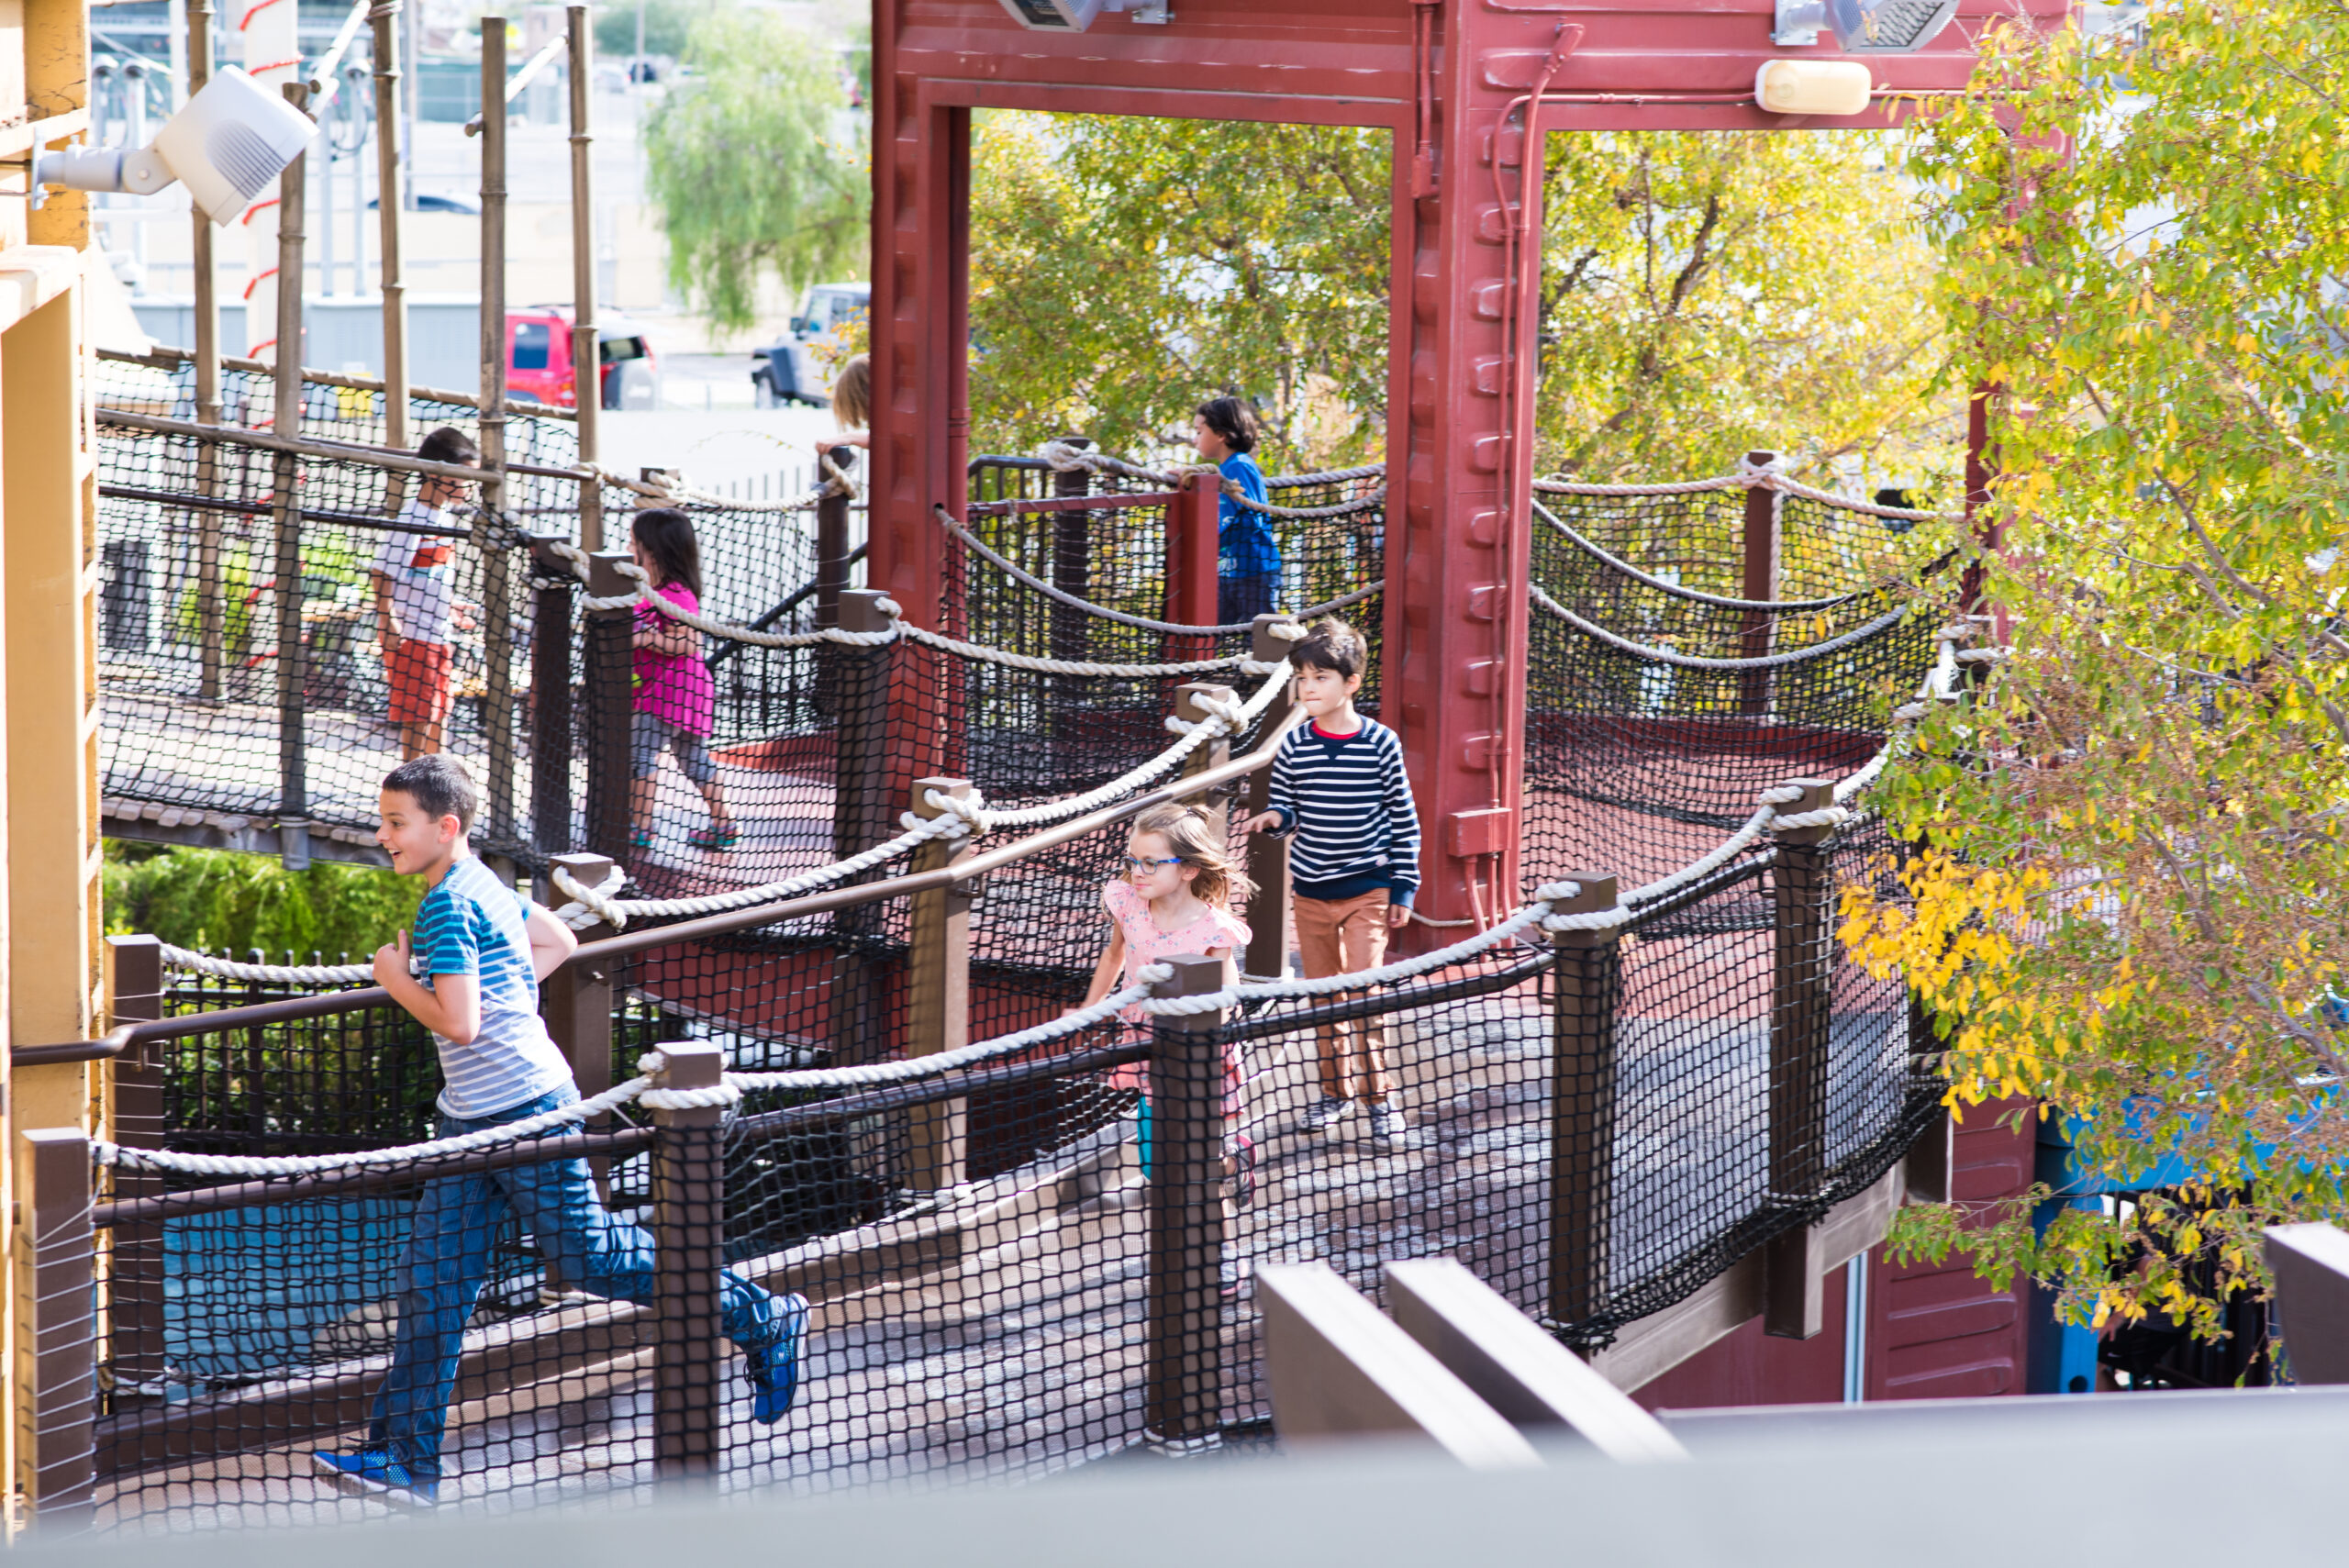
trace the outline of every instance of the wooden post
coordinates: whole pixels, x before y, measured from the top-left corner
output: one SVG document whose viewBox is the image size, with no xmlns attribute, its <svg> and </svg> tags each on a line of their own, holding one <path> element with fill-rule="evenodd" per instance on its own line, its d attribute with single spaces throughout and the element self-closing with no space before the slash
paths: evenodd
<svg viewBox="0 0 2349 1568">
<path fill-rule="evenodd" d="M 1559 1325 L 1577 1324 L 1596 1315 L 1606 1299 L 1610 1252 L 1617 1095 L 1617 1021 L 1620 987 L 1620 927 L 1554 932 L 1553 937 L 1553 1068 L 1549 1313 Z M 1577 871 L 1569 874 L 1580 891 L 1553 909 L 1568 915 L 1610 911 L 1618 906 L 1618 879 L 1613 874 Z"/>
<path fill-rule="evenodd" d="M 1217 625 L 1218 590 L 1218 525 L 1220 499 L 1219 480 L 1213 473 L 1196 473 L 1186 477 L 1183 491 L 1168 505 L 1166 525 L 1166 579 L 1164 619 L 1176 625 Z M 1169 634 L 1164 656 L 1170 662 L 1214 657 L 1212 637 Z"/>
<path fill-rule="evenodd" d="M 95 1374 L 91 1169 L 89 1139 L 80 1129 L 28 1130 L 19 1168 L 31 1190 L 20 1194 L 21 1213 L 29 1219 L 31 1261 L 30 1328 L 31 1421 L 28 1500 L 45 1531 L 71 1532 L 89 1528 L 93 1507 Z"/>
<path fill-rule="evenodd" d="M 1145 1436 L 1155 1448 L 1182 1455 L 1219 1447 L 1222 1401 L 1219 1277 L 1223 1251 L 1224 1125 L 1219 1011 L 1159 1016 L 1149 1069 L 1152 1168 L 1146 1194 L 1150 1264 L 1146 1345 Z M 1154 988 L 1162 998 L 1197 995 L 1219 992 L 1225 983 L 1225 962 L 1197 954 L 1169 958 L 1174 976 Z"/>
<path fill-rule="evenodd" d="M 1815 1197 L 1824 1179 L 1825 1127 L 1831 1006 L 1831 870 L 1824 846 L 1834 829 L 1826 826 L 1777 830 L 1777 857 L 1771 874 L 1775 914 L 1774 988 L 1770 1034 L 1769 1191 L 1773 1203 L 1799 1206 Z M 1808 1340 L 1823 1329 L 1823 1257 L 1818 1227 L 1807 1223 L 1766 1243 L 1765 1333 Z M 1833 805 L 1832 783 L 1816 778 L 1788 781 L 1804 791 L 1800 801 L 1778 807 L 1782 817 L 1824 810 Z"/>
<path fill-rule="evenodd" d="M 1246 906 L 1251 940 L 1245 957 L 1246 973 L 1277 979 L 1287 973 L 1287 932 L 1291 922 L 1292 896 L 1287 873 L 1287 840 L 1256 832 L 1247 840 L 1247 873 L 1257 889 Z M 1272 634 L 1271 628 L 1285 617 L 1267 614 L 1253 617 L 1251 658 L 1273 665 L 1286 658 L 1291 642 Z M 1252 818 L 1268 807 L 1271 777 L 1269 765 L 1249 774 L 1245 786 L 1245 810 Z M 1273 734 L 1286 721 L 1293 706 L 1294 686 L 1292 683 L 1266 707 L 1260 732 Z"/>
<path fill-rule="evenodd" d="M 815 624 L 819 628 L 832 628 L 840 625 L 841 597 L 848 585 L 850 546 L 848 539 L 850 516 L 853 498 L 844 488 L 835 492 L 829 488 L 817 503 L 817 541 Z M 844 472 L 851 472 L 855 449 L 845 446 L 829 448 L 831 462 Z"/>
<path fill-rule="evenodd" d="M 1176 687 L 1175 717 L 1189 723 L 1201 723 L 1210 717 L 1201 699 L 1225 704 L 1238 701 L 1238 695 L 1230 686 L 1211 683 L 1186 683 Z M 1183 776 L 1189 778 L 1230 761 L 1232 737 L 1227 733 L 1200 745 L 1184 761 Z M 1182 804 L 1205 806 L 1217 809 L 1219 817 L 1225 815 L 1208 793 L 1182 796 Z"/>
<path fill-rule="evenodd" d="M 1776 601 L 1777 595 L 1780 546 L 1778 492 L 1758 484 L 1746 492 L 1742 541 L 1742 598 L 1757 602 Z M 1746 610 L 1740 651 L 1742 658 L 1760 658 L 1773 651 L 1774 620 L 1766 610 Z M 1770 712 L 1772 689 L 1771 671 L 1764 669 L 1742 672 L 1740 712 L 1755 717 Z M 1776 461 L 1775 452 L 1758 450 L 1746 453 L 1747 464 L 1759 469 Z"/>
<path fill-rule="evenodd" d="M 483 476 L 473 536 L 482 555 L 485 691 L 481 710 L 486 754 L 484 791 L 492 839 L 510 842 L 517 837 L 515 718 L 512 679 L 511 551 L 505 543 L 507 384 L 508 354 L 506 322 L 507 161 L 507 155 L 506 17 L 482 17 L 483 121 L 480 317 L 482 360 L 479 430 Z"/>
<path fill-rule="evenodd" d="M 1055 588 L 1076 598 L 1090 601 L 1090 510 L 1072 509 L 1051 514 L 1052 549 L 1050 577 Z M 1049 607 L 1050 657 L 1071 662 L 1086 659 L 1088 617 L 1082 611 L 1054 600 Z M 1085 467 L 1053 471 L 1051 492 L 1057 498 L 1082 497 L 1091 494 L 1094 474 Z M 1080 451 L 1093 447 L 1089 437 L 1063 436 L 1063 443 Z"/>
<path fill-rule="evenodd" d="M 658 1479 L 667 1483 L 704 1480 L 714 1473 L 723 1448 L 724 1385 L 718 1343 L 722 1324 L 718 1277 L 723 1260 L 724 1204 L 722 1112 L 720 1108 L 653 1109 L 652 1119 L 659 1131 L 652 1160 L 656 1268 L 655 1463 Z M 718 1047 L 698 1041 L 662 1044 L 664 1066 L 658 1075 L 660 1089 L 684 1090 L 716 1086 L 721 1080 L 724 1058 Z"/>
<path fill-rule="evenodd" d="M 914 894 L 910 898 L 906 1055 L 912 1058 L 956 1051 L 968 1044 L 971 888 L 966 884 Z M 913 1191 L 936 1191 L 960 1184 L 967 1172 L 967 1101 L 956 1100 L 914 1107 L 909 1113 L 905 1186 Z M 969 780 L 925 777 L 913 783 L 910 806 L 914 815 L 930 819 L 945 814 L 929 796 L 968 799 L 974 793 Z M 916 874 L 943 869 L 973 854 L 971 840 L 932 839 L 915 850 L 909 869 Z"/>
<path fill-rule="evenodd" d="M 835 800 L 832 843 L 836 862 L 893 837 L 888 788 L 892 648 L 821 644 L 818 655 L 834 699 Z M 836 936 L 829 1023 L 834 1061 L 845 1064 L 880 1060 L 890 1048 L 886 996 L 889 964 L 880 954 L 885 906 L 870 903 L 841 910 L 832 917 Z M 840 598 L 840 629 L 854 632 L 886 631 L 892 621 L 879 606 L 885 595 L 874 590 L 845 590 Z"/>
<path fill-rule="evenodd" d="M 288 871 L 302 871 L 309 865 L 306 793 L 306 663 L 303 633 L 304 584 L 300 519 L 300 463 L 292 452 L 279 450 L 273 459 L 275 617 L 280 778 L 278 830 L 281 862 Z M 306 155 L 296 155 L 281 175 L 278 222 L 279 251 L 274 363 L 274 429 L 281 437 L 300 438 L 304 384 L 302 373 L 302 309 L 305 291 L 304 233 Z M 282 88 L 288 102 L 306 114 L 307 83 L 295 82 Z"/>
<path fill-rule="evenodd" d="M 533 841 L 542 854 L 562 852 L 572 844 L 573 728 L 572 694 L 573 591 L 570 568 L 547 547 L 563 541 L 560 535 L 529 536 L 533 561 L 547 585 L 534 588 L 530 815 Z M 582 482 L 583 495 L 594 488 L 592 484 Z"/>
<path fill-rule="evenodd" d="M 106 1310 L 116 1400 L 138 1399 L 141 1386 L 160 1383 L 163 1375 L 164 1280 L 164 1230 L 159 1223 L 148 1222 L 118 1226 L 112 1229 Z M 165 1073 L 161 1042 L 143 1042 L 110 1062 L 107 1136 L 124 1147 L 160 1148 L 163 1143 Z M 165 984 L 160 940 L 150 934 L 106 937 L 108 1004 L 106 1017 L 108 1029 L 162 1018 Z M 161 1195 L 164 1186 L 159 1174 L 117 1167 L 111 1175 L 110 1195 L 116 1200 Z"/>
<path fill-rule="evenodd" d="M 400 166 L 398 87 L 401 75 L 395 11 L 379 6 L 371 14 L 377 146 L 381 304 L 384 354 L 383 387 L 386 445 L 403 449 L 409 445 L 408 402 L 407 321 L 402 248 L 405 199 Z"/>
<path fill-rule="evenodd" d="M 567 7 L 574 305 L 571 335 L 578 459 L 584 466 L 597 463 L 600 453 L 601 361 L 595 267 L 591 114 L 592 99 L 593 37 L 587 6 L 573 5 Z M 600 486 L 591 482 L 581 483 L 581 548 L 592 553 L 604 548 Z"/>
<path fill-rule="evenodd" d="M 630 845 L 630 747 L 633 607 L 586 610 L 583 638 L 586 769 L 585 787 L 586 844 L 591 851 L 618 862 L 629 859 Z M 627 595 L 635 581 L 619 573 L 619 563 L 632 560 L 626 552 L 606 551 L 589 557 L 587 596 L 599 598 Z"/>
<path fill-rule="evenodd" d="M 193 340 L 195 417 L 199 424 L 215 425 L 221 423 L 220 365 L 214 227 L 205 211 L 192 208 Z M 222 514 L 206 508 L 191 514 L 197 539 L 195 595 L 200 662 L 199 697 L 209 704 L 223 699 L 226 664 L 222 560 Z M 191 97 L 208 83 L 211 72 L 211 0 L 187 0 L 187 86 Z M 195 493 L 206 497 L 219 495 L 217 450 L 212 442 L 194 442 Z"/>
</svg>

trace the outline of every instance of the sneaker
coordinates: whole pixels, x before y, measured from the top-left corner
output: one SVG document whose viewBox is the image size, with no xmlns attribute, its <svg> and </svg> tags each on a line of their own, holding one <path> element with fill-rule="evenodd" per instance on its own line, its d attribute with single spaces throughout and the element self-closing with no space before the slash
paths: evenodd
<svg viewBox="0 0 2349 1568">
<path fill-rule="evenodd" d="M 331 1480 L 340 1493 L 354 1496 L 371 1497 L 394 1505 L 429 1510 L 437 1505 L 437 1482 L 414 1480 L 405 1467 L 383 1450 L 366 1449 L 349 1455 L 319 1451 L 310 1455 L 314 1472 Z"/>
<path fill-rule="evenodd" d="M 746 1373 L 754 1392 L 753 1420 L 769 1427 L 780 1421 L 794 1404 L 798 1382 L 798 1366 L 805 1338 L 809 1306 L 805 1296 L 794 1292 L 776 1298 L 778 1332 L 774 1341 L 762 1349 L 746 1351 Z"/>
<path fill-rule="evenodd" d="M 1325 1095 L 1305 1111 L 1298 1123 L 1300 1130 L 1310 1132 L 1324 1130 L 1346 1116 L 1352 1107 L 1352 1101 Z"/>
<path fill-rule="evenodd" d="M 1408 1124 L 1399 1105 L 1391 1099 L 1373 1103 L 1369 1107 L 1372 1140 L 1383 1143 L 1401 1143 L 1408 1140 Z"/>
<path fill-rule="evenodd" d="M 720 851 L 731 849 L 740 841 L 740 828 L 729 824 L 722 828 L 715 827 L 692 830 L 687 836 L 688 843 L 696 848 L 715 851 Z"/>
<path fill-rule="evenodd" d="M 630 841 L 632 847 L 640 849 L 649 849 L 654 845 L 654 835 L 650 829 L 639 828 L 631 831 Z"/>
<path fill-rule="evenodd" d="M 1232 1193 L 1234 1207 L 1246 1207 L 1252 1203 L 1256 1190 L 1256 1152 L 1252 1140 L 1243 1135 L 1234 1135 L 1230 1154 L 1232 1164 Z"/>
</svg>

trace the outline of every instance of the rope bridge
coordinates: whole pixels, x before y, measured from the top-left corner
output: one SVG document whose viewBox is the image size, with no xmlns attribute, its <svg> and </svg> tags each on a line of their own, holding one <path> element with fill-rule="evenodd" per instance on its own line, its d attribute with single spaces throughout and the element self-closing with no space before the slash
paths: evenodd
<svg viewBox="0 0 2349 1568">
<path fill-rule="evenodd" d="M 1540 486 L 1524 901 L 1434 951 L 1327 982 L 1287 977 L 1286 929 L 1260 931 L 1240 978 L 1169 970 L 1075 1011 L 1103 939 L 1098 903 L 1138 811 L 1175 797 L 1227 806 L 1260 775 L 1290 714 L 1284 655 L 1302 617 L 1341 596 L 1375 628 L 1384 501 L 1373 470 L 1283 486 L 1284 618 L 1221 628 L 1165 616 L 1163 473 L 1061 454 L 974 462 L 974 506 L 940 523 L 962 553 L 945 630 L 913 629 L 880 596 L 843 591 L 829 620 L 758 627 L 781 575 L 685 617 L 794 714 L 725 732 L 802 832 L 728 885 L 654 851 L 544 863 L 591 940 L 547 988 L 547 1013 L 584 1095 L 560 1114 L 449 1140 L 434 1136 L 430 1046 L 377 991 L 319 995 L 353 969 L 241 965 L 148 945 L 157 1018 L 118 1030 L 117 1084 L 150 1084 L 161 1116 L 84 1151 L 110 1331 L 96 1411 L 100 1519 L 122 1530 L 304 1522 L 381 1512 L 311 1480 L 301 1458 L 362 1422 L 390 1343 L 394 1267 L 417 1197 L 430 1180 L 584 1157 L 659 1253 L 707 1257 L 814 1303 L 797 1407 L 779 1427 L 758 1426 L 722 1343 L 661 1304 L 584 1297 L 508 1218 L 480 1238 L 486 1279 L 459 1371 L 443 1504 L 507 1508 L 676 1477 L 790 1490 L 1044 1473 L 1146 1441 L 1196 1448 L 1268 1417 L 1244 1281 L 1256 1262 L 1319 1257 L 1372 1289 L 1385 1258 L 1455 1254 L 1570 1343 L 1600 1349 L 1751 1253 L 1881 1184 L 1936 1109 L 1939 1090 L 1902 994 L 1844 965 L 1830 933 L 1834 888 L 1882 873 L 1865 789 L 1973 650 L 1916 592 L 1941 566 L 1923 517 L 1844 505 L 1765 472 L 1669 487 Z M 579 829 L 612 817 L 610 644 L 653 599 L 613 561 L 538 541 L 539 628 L 582 623 L 563 659 Z M 1308 1134 L 1324 1040 L 1382 1048 L 1410 1130 L 1374 1143 L 1360 1115 Z M 1749 598 L 1735 542 L 1758 504 L 1778 539 L 1774 593 Z M 719 1048 L 730 1066 L 694 1079 L 686 1041 Z"/>
</svg>

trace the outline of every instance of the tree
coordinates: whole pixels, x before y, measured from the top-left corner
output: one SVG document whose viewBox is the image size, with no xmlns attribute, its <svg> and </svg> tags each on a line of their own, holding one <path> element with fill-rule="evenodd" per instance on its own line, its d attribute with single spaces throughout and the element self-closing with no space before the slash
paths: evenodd
<svg viewBox="0 0 2349 1568">
<path fill-rule="evenodd" d="M 1936 261 L 1898 171 L 1899 139 L 1881 132 L 1553 134 L 1544 178 L 1545 256 L 1538 323 L 1542 350 L 1537 433 L 1539 461 L 1598 483 L 1720 473 L 1747 449 L 1777 450 L 1814 480 L 1830 479 L 1837 461 L 1856 458 L 1902 483 L 1926 487 L 1952 473 L 1962 439 L 1962 399 L 1941 390 L 1948 341 L 1932 290 Z"/>
<path fill-rule="evenodd" d="M 2349 952 L 2348 642 L 2341 610 L 2349 586 L 2349 420 L 2341 399 L 2349 346 L 2349 14 L 2330 0 L 2275 0 L 2258 7 L 2190 3 L 2156 9 L 2141 38 L 1994 29 L 1969 96 L 1932 106 L 1917 167 L 1937 194 L 1943 303 L 1971 375 L 1986 385 L 1999 474 L 1987 518 L 2005 538 L 1978 560 L 1987 595 L 2011 627 L 2011 653 L 1963 712 L 1935 717 L 1880 792 L 1898 828 L 1930 846 L 1902 866 L 1913 907 L 1847 893 L 1845 937 L 1878 973 L 1906 971 L 1942 1020 L 1954 1105 L 2027 1095 L 2076 1132 L 2077 1157 L 2121 1185 L 2154 1186 L 2155 1161 L 2174 1156 L 2188 1173 L 2110 1210 L 2067 1207 L 2037 1235 L 2032 1197 L 1996 1208 L 1967 1232 L 1949 1210 L 1909 1210 L 1898 1235 L 1928 1253 L 1963 1243 L 1992 1274 L 2034 1273 L 2075 1320 L 2100 1323 L 2159 1314 L 2212 1336 L 2224 1302 L 2265 1287 L 2257 1232 L 2277 1220 L 2343 1217 L 2349 1111 L 2336 1087 L 2349 1073 L 2341 968 Z"/>
<path fill-rule="evenodd" d="M 696 21 L 717 10 L 719 0 L 641 0 L 640 12 L 643 19 L 642 50 L 648 55 L 681 58 L 687 49 L 690 33 Z M 596 47 L 599 56 L 608 59 L 631 60 L 638 52 L 639 4 L 599 6 L 595 18 Z"/>
<path fill-rule="evenodd" d="M 837 60 L 829 44 L 769 11 L 720 10 L 695 23 L 685 59 L 696 76 L 675 84 L 651 120 L 648 134 L 649 191 L 662 211 L 673 280 L 717 328 L 739 332 L 755 324 L 759 283 L 770 274 L 789 293 L 826 276 L 862 272 L 866 257 L 866 174 Z"/>
<path fill-rule="evenodd" d="M 1189 412 L 1205 396 L 1231 392 L 1255 403 L 1280 462 L 1317 464 L 1377 455 L 1386 377 L 1387 155 L 1386 137 L 1361 129 L 1000 112 L 982 117 L 974 155 L 971 395 L 974 450 L 1023 451 L 1051 437 L 1079 429 L 1113 451 L 1146 452 L 1189 436 Z"/>
</svg>

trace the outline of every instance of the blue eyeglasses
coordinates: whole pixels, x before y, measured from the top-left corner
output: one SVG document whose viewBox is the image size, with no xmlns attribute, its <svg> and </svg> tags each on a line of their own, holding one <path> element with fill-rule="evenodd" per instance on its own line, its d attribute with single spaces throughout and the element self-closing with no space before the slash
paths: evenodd
<svg viewBox="0 0 2349 1568">
<path fill-rule="evenodd" d="M 1181 857 L 1141 858 L 1129 855 L 1122 858 L 1123 866 L 1129 874 L 1148 873 L 1155 868 L 1163 866 L 1174 866 L 1182 864 Z"/>
</svg>

